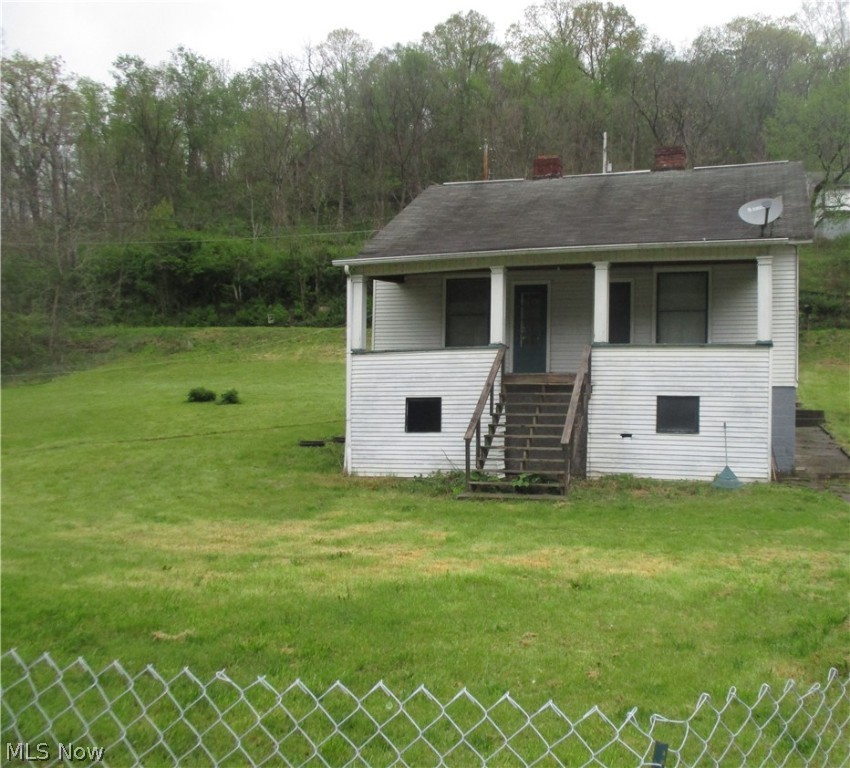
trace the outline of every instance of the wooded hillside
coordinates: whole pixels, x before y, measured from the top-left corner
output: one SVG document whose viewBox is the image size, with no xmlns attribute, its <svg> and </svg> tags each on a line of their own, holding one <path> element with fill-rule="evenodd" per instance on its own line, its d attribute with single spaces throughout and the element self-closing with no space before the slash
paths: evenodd
<svg viewBox="0 0 850 768">
<path fill-rule="evenodd" d="M 791 19 L 740 18 L 703 33 L 681 52 L 650 36 L 623 7 L 609 3 L 549 0 L 527 8 L 500 45 L 490 22 L 476 11 L 452 16 L 413 44 L 375 51 L 366 38 L 350 30 L 335 30 L 322 44 L 233 73 L 187 49 L 177 49 L 165 63 L 150 63 L 131 56 L 117 59 L 111 84 L 76 79 L 59 59 L 33 60 L 18 54 L 2 61 L 2 176 L 3 364 L 22 366 L 40 350 L 50 355 L 68 323 L 202 324 L 341 323 L 343 318 L 343 274 L 329 265 L 332 258 L 357 250 L 365 239 L 431 183 L 467 179 L 524 177 L 537 154 L 560 154 L 566 174 L 600 172 L 605 132 L 608 158 L 614 171 L 649 168 L 655 146 L 683 144 L 692 166 L 799 158 L 827 189 L 847 179 L 850 168 L 850 54 L 846 8 L 840 0 L 812 3 Z"/>
</svg>

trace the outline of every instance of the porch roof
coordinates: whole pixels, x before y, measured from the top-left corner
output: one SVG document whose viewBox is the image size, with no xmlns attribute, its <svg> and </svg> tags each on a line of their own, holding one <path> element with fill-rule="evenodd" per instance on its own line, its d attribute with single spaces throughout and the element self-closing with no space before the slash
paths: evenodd
<svg viewBox="0 0 850 768">
<path fill-rule="evenodd" d="M 681 247 L 692 244 L 754 244 L 809 241 L 814 236 L 806 177 L 801 162 L 775 162 L 743 165 L 696 168 L 691 170 L 600 174 L 537 180 L 516 180 L 443 184 L 429 187 L 368 242 L 358 256 L 333 262 L 338 265 L 463 255 L 470 256 L 503 252 L 563 249 L 568 250 L 635 247 Z M 783 214 L 761 232 L 761 227 L 745 223 L 737 214 L 741 206 L 751 200 L 783 197 Z"/>
</svg>

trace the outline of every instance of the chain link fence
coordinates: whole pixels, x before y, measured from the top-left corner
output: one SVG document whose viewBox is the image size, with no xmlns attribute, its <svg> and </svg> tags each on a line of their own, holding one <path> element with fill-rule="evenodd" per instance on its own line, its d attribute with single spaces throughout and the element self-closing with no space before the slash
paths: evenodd
<svg viewBox="0 0 850 768">
<path fill-rule="evenodd" d="M 595 707 L 579 718 L 571 718 L 551 701 L 536 709 L 526 709 L 507 693 L 490 705 L 482 703 L 465 688 L 443 701 L 423 686 L 404 696 L 379 683 L 360 696 L 338 682 L 318 694 L 298 680 L 280 689 L 261 677 L 243 687 L 222 671 L 204 681 L 187 669 L 167 678 L 150 665 L 134 674 L 115 661 L 97 672 L 81 658 L 63 667 L 46 654 L 29 663 L 12 649 L 2 654 L 2 764 L 144 766 L 411 766 L 601 767 L 610 766 L 821 766 L 831 768 L 850 765 L 850 678 L 831 670 L 825 683 L 801 689 L 791 680 L 779 691 L 765 684 L 750 701 L 732 688 L 723 702 L 703 693 L 689 716 L 678 720 L 654 714 L 642 723 L 635 709 L 614 720 Z"/>
</svg>

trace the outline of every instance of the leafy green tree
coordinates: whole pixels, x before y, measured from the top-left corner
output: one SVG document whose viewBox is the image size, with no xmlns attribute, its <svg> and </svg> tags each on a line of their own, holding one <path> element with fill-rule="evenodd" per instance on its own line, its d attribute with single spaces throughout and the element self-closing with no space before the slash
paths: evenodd
<svg viewBox="0 0 850 768">
<path fill-rule="evenodd" d="M 239 117 L 240 97 L 238 86 L 229 84 L 223 70 L 202 57 L 181 47 L 174 52 L 164 72 L 164 82 L 167 97 L 173 106 L 173 117 L 181 132 L 180 143 L 183 164 L 180 206 L 185 217 L 196 225 L 207 218 L 222 219 L 230 209 L 229 165 L 233 156 L 234 135 Z"/>
<path fill-rule="evenodd" d="M 572 56 L 581 71 L 590 79 L 604 81 L 612 55 L 618 50 L 635 57 L 643 46 L 643 32 L 624 6 L 599 2 L 575 2 L 571 0 L 546 0 L 540 4 L 530 6 L 526 9 L 524 21 L 511 27 L 509 37 L 513 54 L 543 62 L 554 52 L 566 49 Z"/>
<path fill-rule="evenodd" d="M 710 73 L 713 81 L 712 93 L 719 98 L 712 100 L 711 110 L 714 114 L 710 131 L 701 143 L 700 160 L 705 163 L 761 161 L 768 158 L 763 136 L 763 124 L 775 113 L 780 94 L 789 88 L 802 69 L 810 69 L 816 64 L 817 56 L 815 41 L 791 25 L 754 18 L 738 18 L 722 27 L 706 30 L 694 43 L 691 62 L 694 73 Z M 697 92 L 689 95 L 689 104 L 697 103 Z"/>
<path fill-rule="evenodd" d="M 797 67 L 794 80 L 778 95 L 776 113 L 764 123 L 764 134 L 771 157 L 803 160 L 816 177 L 812 197 L 812 206 L 818 219 L 833 212 L 831 199 L 837 186 L 850 178 L 850 110 L 848 106 L 850 91 L 850 25 L 848 21 L 846 4 L 841 2 L 804 3 L 803 12 L 797 20 L 798 27 L 817 44 L 817 57 L 809 67 Z"/>
<path fill-rule="evenodd" d="M 305 195 L 306 162 L 314 151 L 315 139 L 311 126 L 312 94 L 316 87 L 309 72 L 310 63 L 287 57 L 282 57 L 255 67 L 245 77 L 241 125 L 236 142 L 235 160 L 231 170 L 236 196 L 244 201 L 243 215 L 250 225 L 250 232 L 253 239 L 285 229 L 298 220 L 302 209 L 301 195 Z"/>
<path fill-rule="evenodd" d="M 108 139 L 113 147 L 113 172 L 120 185 L 119 193 L 124 201 L 123 210 L 136 219 L 162 200 L 176 202 L 183 180 L 183 149 L 180 124 L 177 117 L 175 104 L 169 96 L 164 69 L 160 67 L 150 67 L 139 57 L 122 56 L 115 62 L 116 81 L 112 90 L 108 120 Z"/>
<path fill-rule="evenodd" d="M 356 171 L 359 158 L 358 146 L 364 123 L 358 108 L 363 79 L 372 56 L 372 45 L 348 28 L 332 31 L 318 49 L 320 69 L 315 75 L 317 83 L 315 107 L 315 120 L 320 143 L 320 152 L 314 157 L 313 168 L 318 170 L 325 184 L 316 190 L 321 196 L 315 201 L 316 223 L 320 223 L 320 216 L 326 206 L 334 206 L 336 214 L 335 221 L 337 227 L 343 228 L 347 210 L 353 208 L 358 182 Z"/>
<path fill-rule="evenodd" d="M 78 209 L 75 204 L 76 164 L 74 145 L 78 128 L 79 100 L 72 81 L 63 72 L 62 62 L 55 58 L 35 60 L 17 54 L 3 61 L 1 141 L 2 145 L 2 215 L 4 259 L 3 302 L 4 317 L 3 330 L 4 345 L 10 342 L 16 326 L 10 315 L 18 312 L 48 318 L 47 346 L 52 353 L 65 322 L 73 271 L 76 258 Z M 8 291 L 7 280 L 23 292 Z M 35 274 L 42 275 L 40 286 L 32 280 Z M 20 268 L 20 281 L 12 274 Z"/>
<path fill-rule="evenodd" d="M 455 14 L 422 37 L 422 50 L 432 58 L 436 72 L 436 91 L 433 99 L 432 134 L 435 140 L 431 147 L 439 180 L 480 179 L 483 172 L 483 143 L 494 131 L 492 116 L 492 80 L 502 57 L 502 50 L 494 41 L 494 28 L 491 22 L 478 12 L 470 11 L 465 14 Z"/>
<path fill-rule="evenodd" d="M 373 213 L 380 222 L 386 221 L 390 213 L 400 210 L 418 195 L 429 181 L 436 176 L 431 150 L 434 144 L 437 67 L 432 57 L 416 46 L 397 46 L 391 51 L 384 51 L 375 58 L 370 66 L 369 83 L 363 94 L 363 107 L 369 123 L 366 146 L 370 156 L 368 160 L 372 181 Z"/>
<path fill-rule="evenodd" d="M 809 169 L 819 173 L 812 195 L 812 204 L 820 217 L 828 210 L 828 196 L 823 194 L 850 177 L 850 110 L 848 106 L 848 83 L 850 79 L 850 66 L 843 71 L 839 70 L 826 76 L 803 95 L 788 92 L 781 95 L 775 115 L 766 122 L 767 144 L 773 157 L 803 160 Z"/>
</svg>

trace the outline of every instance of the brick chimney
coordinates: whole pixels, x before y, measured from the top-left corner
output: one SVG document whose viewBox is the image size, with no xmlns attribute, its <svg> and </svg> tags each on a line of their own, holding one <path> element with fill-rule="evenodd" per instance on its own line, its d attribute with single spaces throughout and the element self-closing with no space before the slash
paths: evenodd
<svg viewBox="0 0 850 768">
<path fill-rule="evenodd" d="M 656 147 L 654 154 L 654 171 L 677 170 L 684 170 L 686 167 L 686 155 L 684 147 L 677 146 Z"/>
<path fill-rule="evenodd" d="M 562 175 L 562 161 L 559 155 L 538 155 L 534 160 L 532 178 L 536 180 L 550 178 L 560 178 Z"/>
</svg>

